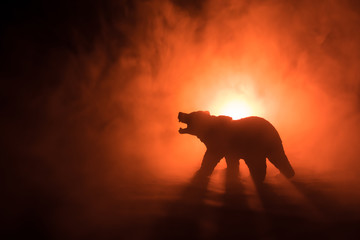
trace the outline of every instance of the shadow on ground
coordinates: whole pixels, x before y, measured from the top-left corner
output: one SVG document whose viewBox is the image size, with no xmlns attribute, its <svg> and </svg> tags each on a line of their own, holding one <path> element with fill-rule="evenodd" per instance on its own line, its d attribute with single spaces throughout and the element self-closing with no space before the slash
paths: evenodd
<svg viewBox="0 0 360 240">
<path fill-rule="evenodd" d="M 183 186 L 183 191 L 178 199 L 167 203 L 166 215 L 156 221 L 151 235 L 151 239 L 295 239 L 359 239 L 360 233 L 359 228 L 360 218 L 358 206 L 348 206 L 336 198 L 337 193 L 332 191 L 332 186 L 323 182 L 315 182 L 309 179 L 289 181 L 281 177 L 274 177 L 260 186 L 254 186 L 249 178 L 244 180 L 229 177 L 225 173 L 225 188 L 223 192 L 208 190 L 208 179 L 199 179 L 196 175 L 188 185 Z"/>
</svg>

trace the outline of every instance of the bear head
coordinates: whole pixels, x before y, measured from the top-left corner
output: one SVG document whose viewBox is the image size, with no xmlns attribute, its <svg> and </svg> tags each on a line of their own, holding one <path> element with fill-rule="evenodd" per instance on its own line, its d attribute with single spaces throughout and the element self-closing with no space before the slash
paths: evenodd
<svg viewBox="0 0 360 240">
<path fill-rule="evenodd" d="M 179 112 L 178 117 L 179 122 L 187 124 L 187 128 L 180 128 L 179 131 L 180 134 L 189 134 L 197 136 L 202 136 L 207 129 L 207 124 L 208 126 L 209 119 L 211 119 L 210 113 L 207 111 L 195 111 L 197 112 L 187 113 Z"/>
</svg>

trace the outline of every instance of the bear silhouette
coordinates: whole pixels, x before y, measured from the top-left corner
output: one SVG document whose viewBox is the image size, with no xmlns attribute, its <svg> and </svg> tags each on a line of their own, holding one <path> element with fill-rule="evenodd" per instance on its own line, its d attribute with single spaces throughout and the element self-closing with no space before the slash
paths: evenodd
<svg viewBox="0 0 360 240">
<path fill-rule="evenodd" d="M 178 118 L 179 122 L 187 124 L 187 128 L 180 128 L 178 133 L 195 135 L 205 144 L 207 149 L 204 156 L 198 173 L 202 176 L 210 176 L 219 161 L 225 156 L 228 171 L 235 175 L 239 174 L 239 160 L 243 158 L 255 183 L 263 182 L 266 174 L 266 158 L 284 175 L 288 178 L 293 177 L 295 173 L 284 151 L 281 139 L 277 131 L 271 123 L 264 119 L 259 117 L 248 117 L 237 120 L 233 120 L 230 116 L 213 116 L 207 111 L 198 111 L 187 114 L 179 111 Z"/>
</svg>

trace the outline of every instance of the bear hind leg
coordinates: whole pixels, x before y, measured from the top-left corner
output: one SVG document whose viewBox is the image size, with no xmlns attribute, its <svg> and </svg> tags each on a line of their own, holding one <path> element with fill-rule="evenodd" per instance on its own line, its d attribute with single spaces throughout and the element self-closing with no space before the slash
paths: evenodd
<svg viewBox="0 0 360 240">
<path fill-rule="evenodd" d="M 288 159 L 283 150 L 282 148 L 280 151 L 275 152 L 271 153 L 268 157 L 269 161 L 277 168 L 279 169 L 282 174 L 288 178 L 294 177 L 295 173 Z"/>
<path fill-rule="evenodd" d="M 266 158 L 264 157 L 258 157 L 253 156 L 255 157 L 246 158 L 245 161 L 249 169 L 250 174 L 255 184 L 261 183 L 264 181 L 266 173 Z"/>
<path fill-rule="evenodd" d="M 226 173 L 228 177 L 235 177 L 235 178 L 239 176 L 239 163 L 240 159 L 236 157 L 226 156 L 225 155 L 225 159 L 227 166 Z"/>
</svg>

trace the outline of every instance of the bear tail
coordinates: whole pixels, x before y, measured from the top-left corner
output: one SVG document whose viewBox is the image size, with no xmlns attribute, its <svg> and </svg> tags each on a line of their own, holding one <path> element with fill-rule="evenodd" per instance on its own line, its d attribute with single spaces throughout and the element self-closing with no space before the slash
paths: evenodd
<svg viewBox="0 0 360 240">
<path fill-rule="evenodd" d="M 295 172 L 290 163 L 283 149 L 283 148 L 280 149 L 282 150 L 271 153 L 268 157 L 269 161 L 277 168 L 278 168 L 283 175 L 288 178 L 290 178 L 294 176 L 295 174 Z"/>
</svg>

